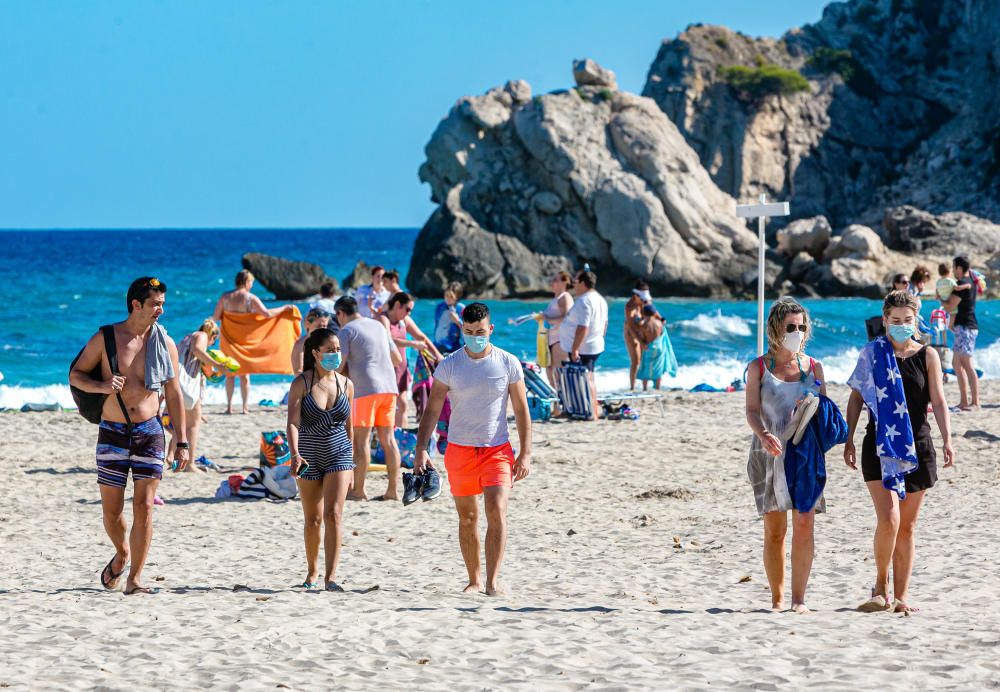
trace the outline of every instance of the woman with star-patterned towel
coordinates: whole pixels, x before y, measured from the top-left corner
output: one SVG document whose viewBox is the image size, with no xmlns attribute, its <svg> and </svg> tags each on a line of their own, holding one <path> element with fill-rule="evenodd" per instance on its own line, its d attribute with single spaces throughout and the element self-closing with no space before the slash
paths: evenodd
<svg viewBox="0 0 1000 692">
<path fill-rule="evenodd" d="M 905 291 L 892 291 L 883 303 L 883 319 L 887 336 L 877 338 L 862 348 L 857 366 L 848 383 L 853 388 L 847 410 L 848 438 L 845 448 L 845 462 L 852 468 L 857 469 L 854 435 L 863 405 L 867 405 L 869 416 L 861 453 L 861 468 L 877 515 L 874 548 L 877 575 L 871 598 L 858 608 L 863 612 L 890 611 L 910 614 L 916 610 L 908 605 L 908 589 L 915 553 L 915 526 L 924 494 L 937 480 L 936 456 L 928 418 L 928 403 L 931 407 L 943 440 L 944 468 L 954 466 L 954 454 L 951 443 L 949 412 L 944 396 L 942 366 L 936 351 L 914 340 L 918 322 L 919 302 Z M 889 591 L 890 563 L 893 571 L 893 592 Z"/>
</svg>

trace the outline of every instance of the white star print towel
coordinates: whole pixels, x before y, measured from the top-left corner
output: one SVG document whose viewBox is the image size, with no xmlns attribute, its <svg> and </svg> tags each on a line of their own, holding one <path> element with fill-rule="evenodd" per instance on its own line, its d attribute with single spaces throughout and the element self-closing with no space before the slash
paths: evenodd
<svg viewBox="0 0 1000 692">
<path fill-rule="evenodd" d="M 902 381 L 891 344 L 885 337 L 877 337 L 862 349 L 855 369 L 848 381 L 849 386 L 860 393 L 875 421 L 877 451 L 880 460 L 883 486 L 897 493 L 900 499 L 905 498 L 905 486 L 904 477 L 918 467 L 911 423 L 907 408 Z"/>
</svg>

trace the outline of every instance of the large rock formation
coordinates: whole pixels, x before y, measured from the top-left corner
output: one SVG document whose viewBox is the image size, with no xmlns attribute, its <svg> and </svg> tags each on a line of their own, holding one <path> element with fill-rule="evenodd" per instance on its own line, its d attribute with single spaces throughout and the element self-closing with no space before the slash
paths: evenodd
<svg viewBox="0 0 1000 692">
<path fill-rule="evenodd" d="M 993 88 L 1000 73 L 1000 4 L 994 0 L 856 0 L 829 4 L 819 23 L 790 31 L 781 40 L 754 39 L 721 27 L 696 25 L 661 45 L 642 93 L 654 99 L 673 120 L 721 189 L 741 199 L 752 199 L 760 193 L 792 201 L 793 216 L 827 215 L 835 227 L 858 221 L 878 225 L 884 207 L 908 203 L 935 213 L 960 209 L 994 220 L 1000 218 L 1000 90 Z M 771 65 L 791 71 L 760 82 L 750 91 L 735 79 Z M 792 79 L 798 71 L 808 79 L 807 89 L 799 92 Z"/>
<path fill-rule="evenodd" d="M 639 276 L 646 277 L 658 293 L 699 296 L 740 294 L 756 279 L 755 238 L 735 215 L 735 200 L 717 188 L 675 126 L 650 99 L 615 90 L 613 74 L 588 60 L 574 63 L 577 88 L 533 97 L 525 82 L 511 82 L 482 96 L 461 98 L 432 135 L 420 173 L 438 207 L 417 237 L 407 287 L 421 295 L 438 295 L 449 280 L 462 280 L 469 294 L 487 297 L 520 297 L 546 294 L 551 273 L 589 263 L 599 275 L 600 288 L 619 291 Z"/>
<path fill-rule="evenodd" d="M 315 264 L 290 260 L 258 253 L 246 253 L 242 259 L 242 266 L 253 273 L 255 278 L 280 300 L 301 300 L 318 294 L 322 284 L 332 282 L 336 288 L 337 280 L 327 276 L 323 268 Z"/>
</svg>

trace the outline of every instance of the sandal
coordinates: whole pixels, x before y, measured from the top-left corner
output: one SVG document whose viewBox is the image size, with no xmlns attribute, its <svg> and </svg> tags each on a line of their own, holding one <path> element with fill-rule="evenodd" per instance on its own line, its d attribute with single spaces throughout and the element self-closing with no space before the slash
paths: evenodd
<svg viewBox="0 0 1000 692">
<path fill-rule="evenodd" d="M 117 584 L 112 585 L 112 582 L 115 582 L 122 577 L 126 570 L 126 564 L 123 564 L 121 571 L 117 573 L 114 572 L 112 567 L 114 560 L 117 556 L 115 554 L 102 571 L 100 577 L 101 585 L 107 590 L 113 590 Z M 110 577 L 105 576 L 110 574 Z"/>
<path fill-rule="evenodd" d="M 317 582 L 304 581 L 302 584 L 298 585 L 298 588 L 310 589 L 314 589 L 318 586 Z"/>
<path fill-rule="evenodd" d="M 345 590 L 339 585 L 335 582 L 330 582 L 326 584 L 325 590 L 329 592 L 344 592 Z"/>
<path fill-rule="evenodd" d="M 135 586 L 130 589 L 126 589 L 124 593 L 126 595 L 145 594 L 149 594 L 149 595 L 158 593 L 158 590 L 153 588 L 141 586 Z"/>
<path fill-rule="evenodd" d="M 870 599 L 864 603 L 858 606 L 857 610 L 865 613 L 890 611 L 893 607 L 893 603 L 888 600 L 887 596 L 881 595 L 876 595 L 872 588 L 872 595 Z"/>
<path fill-rule="evenodd" d="M 915 607 L 910 606 L 900 599 L 894 599 L 893 604 L 893 613 L 901 613 L 905 615 L 915 614 L 920 612 L 920 609 Z"/>
</svg>

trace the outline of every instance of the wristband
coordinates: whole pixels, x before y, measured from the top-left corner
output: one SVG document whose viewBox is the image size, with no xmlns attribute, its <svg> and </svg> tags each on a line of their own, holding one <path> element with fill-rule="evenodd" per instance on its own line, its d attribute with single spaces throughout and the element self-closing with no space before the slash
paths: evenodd
<svg viewBox="0 0 1000 692">
<path fill-rule="evenodd" d="M 178 442 L 174 445 L 178 449 L 182 449 L 187 450 L 191 447 L 190 446 L 188 442 Z"/>
</svg>

